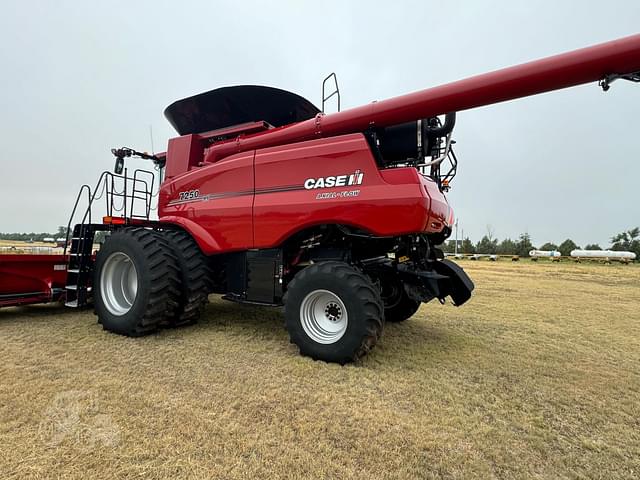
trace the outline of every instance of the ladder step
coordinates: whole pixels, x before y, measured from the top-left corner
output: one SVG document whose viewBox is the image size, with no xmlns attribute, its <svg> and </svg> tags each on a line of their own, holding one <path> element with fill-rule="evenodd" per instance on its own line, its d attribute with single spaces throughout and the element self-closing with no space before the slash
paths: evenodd
<svg viewBox="0 0 640 480">
<path fill-rule="evenodd" d="M 74 269 L 76 268 L 72 269 L 70 268 L 66 271 L 69 273 L 79 274 L 80 273 L 80 269 Z"/>
<path fill-rule="evenodd" d="M 92 288 L 93 287 L 78 287 L 78 285 L 67 285 L 65 288 L 68 290 L 76 291 L 84 289 L 87 292 L 91 292 Z"/>
</svg>

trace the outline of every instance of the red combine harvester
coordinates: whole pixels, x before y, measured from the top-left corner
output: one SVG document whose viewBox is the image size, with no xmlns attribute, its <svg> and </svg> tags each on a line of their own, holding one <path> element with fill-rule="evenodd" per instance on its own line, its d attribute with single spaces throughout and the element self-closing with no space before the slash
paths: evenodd
<svg viewBox="0 0 640 480">
<path fill-rule="evenodd" d="M 285 324 L 291 339 L 305 356 L 344 364 L 365 355 L 379 340 L 385 321 L 401 322 L 412 316 L 422 302 L 449 297 L 459 306 L 470 298 L 474 285 L 461 268 L 445 258 L 437 246 L 450 236 L 454 215 L 444 196 L 458 167 L 450 139 L 458 111 L 599 80 L 605 91 L 616 78 L 640 82 L 640 34 L 617 40 L 333 114 L 325 114 L 298 94 L 256 85 L 222 88 L 174 102 L 164 113 L 181 136 L 169 140 L 167 153 L 149 155 L 126 148 L 112 150 L 116 157 L 115 173 L 104 172 L 94 191 L 83 185 L 78 200 L 86 193 L 89 205 L 81 222 L 74 226 L 68 254 L 47 258 L 22 256 L 0 257 L 0 305 L 57 300 L 64 288 L 66 305 L 79 308 L 92 300 L 100 323 L 111 332 L 132 336 L 148 334 L 159 328 L 196 322 L 211 292 L 235 302 L 284 307 Z M 125 158 L 135 156 L 152 161 L 159 171 L 158 221 L 149 220 L 155 177 L 153 172 L 138 170 L 131 176 L 124 167 Z M 103 196 L 107 204 L 103 223 L 91 223 L 91 206 Z M 96 231 L 109 232 L 98 253 L 92 251 Z"/>
</svg>

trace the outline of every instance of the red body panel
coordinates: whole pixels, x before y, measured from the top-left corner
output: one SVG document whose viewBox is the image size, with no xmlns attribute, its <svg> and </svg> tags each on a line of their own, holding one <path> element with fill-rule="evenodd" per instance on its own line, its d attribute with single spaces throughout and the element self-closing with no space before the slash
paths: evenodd
<svg viewBox="0 0 640 480">
<path fill-rule="evenodd" d="M 68 256 L 63 255 L 0 255 L 0 306 L 12 306 L 35 303 L 43 303 L 56 300 L 53 289 L 64 289 L 66 281 Z"/>
<path fill-rule="evenodd" d="M 194 236 L 206 254 L 253 248 L 267 248 L 277 246 L 297 231 L 320 224 L 339 224 L 357 227 L 379 236 L 392 236 L 422 232 L 438 232 L 451 222 L 451 212 L 444 196 L 433 181 L 419 174 L 415 168 L 402 168 L 380 171 L 363 134 L 352 134 L 326 139 L 321 139 L 245 153 L 196 169 L 163 184 L 160 195 L 160 222 L 180 224 Z M 353 175 L 361 175 L 359 183 L 341 186 L 310 188 L 311 181 L 333 177 L 336 182 L 347 182 Z M 198 190 L 198 197 L 180 200 L 180 193 Z"/>
<path fill-rule="evenodd" d="M 185 172 L 196 166 L 202 161 L 203 151 L 200 135 L 187 135 L 170 139 L 168 143 L 168 147 L 166 156 L 167 160 L 167 167 L 165 173 L 166 178 L 169 179 Z"/>
<path fill-rule="evenodd" d="M 414 168 L 409 169 L 413 175 L 402 178 L 395 184 L 387 182 L 379 171 L 365 138 L 361 133 L 304 142 L 281 147 L 268 148 L 258 151 L 255 159 L 256 193 L 254 205 L 254 236 L 256 248 L 266 248 L 278 245 L 295 232 L 314 225 L 325 224 L 342 224 L 360 228 L 379 236 L 393 236 L 401 234 L 424 231 L 428 221 L 430 199 L 421 188 L 419 176 Z M 304 188 L 304 180 L 330 176 L 351 175 L 357 171 L 363 175 L 361 184 L 328 188 Z M 292 186 L 292 191 L 276 191 L 283 186 Z"/>
<path fill-rule="evenodd" d="M 166 180 L 161 187 L 159 199 L 159 217 L 162 222 L 180 225 L 192 234 L 204 252 L 210 254 L 236 250 L 244 250 L 253 247 L 254 156 L 254 152 L 247 152 L 224 160 L 215 164 L 195 169 L 175 178 Z M 192 192 L 198 190 L 198 198 L 180 199 L 180 192 Z"/>
</svg>

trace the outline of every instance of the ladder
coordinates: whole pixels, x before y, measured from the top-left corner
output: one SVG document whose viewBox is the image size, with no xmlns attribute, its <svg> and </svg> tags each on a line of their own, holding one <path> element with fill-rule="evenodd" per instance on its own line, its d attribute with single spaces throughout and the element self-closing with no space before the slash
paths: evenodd
<svg viewBox="0 0 640 480">
<path fill-rule="evenodd" d="M 149 220 L 153 195 L 154 176 L 152 172 L 139 169 L 135 170 L 133 177 L 128 177 L 126 168 L 123 175 L 119 175 L 108 172 L 103 172 L 98 181 L 94 190 L 86 184 L 81 187 L 76 199 L 67 227 L 67 236 L 65 244 L 64 255 L 69 251 L 68 256 L 65 305 L 69 307 L 78 308 L 85 306 L 91 302 L 94 267 L 95 260 L 93 252 L 93 245 L 97 231 L 110 231 L 114 229 L 113 225 L 98 224 L 92 223 L 92 217 L 91 212 L 94 201 L 104 197 L 106 202 L 106 212 L 108 216 L 120 213 L 126 221 L 132 219 Z M 72 223 L 79 203 L 86 191 L 87 206 L 80 223 L 76 224 L 70 237 Z M 114 198 L 119 198 L 121 202 L 120 208 L 114 207 Z"/>
<path fill-rule="evenodd" d="M 90 296 L 92 289 L 92 281 L 94 261 L 93 256 L 93 243 L 96 230 L 92 224 L 76 224 L 73 230 L 71 241 L 67 271 L 66 294 L 65 306 L 77 308 L 84 306 L 89 302 Z"/>
</svg>

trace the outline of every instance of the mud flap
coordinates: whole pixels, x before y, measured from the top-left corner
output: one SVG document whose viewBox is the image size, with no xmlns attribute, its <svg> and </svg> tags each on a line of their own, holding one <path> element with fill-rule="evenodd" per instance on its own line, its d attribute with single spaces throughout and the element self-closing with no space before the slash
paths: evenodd
<svg viewBox="0 0 640 480">
<path fill-rule="evenodd" d="M 454 305 L 459 306 L 463 304 L 469 299 L 474 288 L 474 284 L 470 278 L 459 265 L 449 260 L 445 259 L 433 263 L 434 270 L 441 275 L 448 277 L 448 281 L 443 283 L 448 286 L 441 290 L 448 290 L 447 292 L 441 291 L 440 294 L 446 293 L 444 296 L 437 295 L 440 299 L 447 295 L 451 296 Z"/>
<path fill-rule="evenodd" d="M 421 302 L 427 302 L 435 298 L 443 300 L 450 295 L 454 305 L 459 306 L 463 304 L 469 299 L 474 288 L 474 284 L 464 270 L 455 263 L 449 260 L 444 259 L 430 262 L 433 268 L 429 270 L 416 270 L 401 264 L 397 266 L 399 275 L 403 281 L 407 294 L 412 298 Z"/>
</svg>

